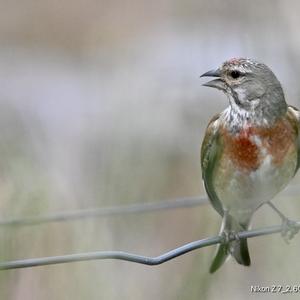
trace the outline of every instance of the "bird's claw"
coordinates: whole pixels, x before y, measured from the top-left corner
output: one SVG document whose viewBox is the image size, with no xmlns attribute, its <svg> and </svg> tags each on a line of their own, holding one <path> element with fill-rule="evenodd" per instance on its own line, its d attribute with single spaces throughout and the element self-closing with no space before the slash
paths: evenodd
<svg viewBox="0 0 300 300">
<path fill-rule="evenodd" d="M 223 240 L 222 241 L 223 244 L 228 245 L 228 253 L 232 253 L 234 249 L 232 247 L 231 242 L 236 241 L 238 241 L 240 239 L 238 235 L 238 232 L 232 231 L 230 231 L 224 230 L 222 233 Z"/>
<path fill-rule="evenodd" d="M 288 218 L 284 218 L 286 219 L 283 219 L 282 228 L 281 234 L 283 238 L 286 243 L 290 243 L 288 242 L 298 233 L 300 229 L 298 225 L 297 227 L 297 222 L 289 219 Z"/>
<path fill-rule="evenodd" d="M 221 235 L 222 235 L 223 239 L 222 243 L 227 244 L 233 241 L 234 240 L 238 240 L 240 239 L 237 232 L 233 231 L 228 231 L 224 230 Z"/>
</svg>

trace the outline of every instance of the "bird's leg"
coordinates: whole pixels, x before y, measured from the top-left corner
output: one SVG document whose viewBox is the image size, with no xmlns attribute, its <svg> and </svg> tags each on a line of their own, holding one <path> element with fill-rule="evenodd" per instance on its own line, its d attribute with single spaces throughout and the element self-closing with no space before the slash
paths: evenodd
<svg viewBox="0 0 300 300">
<path fill-rule="evenodd" d="M 283 227 L 281 234 L 283 238 L 287 243 L 298 233 L 300 228 L 297 226 L 295 225 L 298 223 L 292 220 L 291 220 L 282 213 L 272 202 L 268 201 L 267 204 L 278 214 L 282 221 L 282 229 Z"/>
</svg>

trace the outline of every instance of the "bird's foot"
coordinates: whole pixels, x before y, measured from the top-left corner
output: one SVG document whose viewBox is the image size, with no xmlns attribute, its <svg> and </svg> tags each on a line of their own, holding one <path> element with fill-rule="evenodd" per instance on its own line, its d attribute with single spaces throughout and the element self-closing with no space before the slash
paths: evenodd
<svg viewBox="0 0 300 300">
<path fill-rule="evenodd" d="M 286 217 L 284 218 L 283 218 L 281 235 L 286 243 L 289 243 L 292 238 L 298 233 L 300 229 L 296 221 L 291 220 Z"/>
<path fill-rule="evenodd" d="M 228 245 L 227 246 L 227 252 L 231 254 L 234 250 L 232 243 L 234 241 L 238 241 L 240 239 L 238 235 L 238 232 L 234 231 L 230 231 L 224 230 L 222 233 L 223 241 L 222 239 L 222 244 Z"/>
<path fill-rule="evenodd" d="M 273 203 L 269 201 L 267 203 L 279 216 L 282 220 L 282 229 L 281 234 L 286 243 L 290 243 L 288 242 L 299 232 L 300 228 L 297 222 L 292 220 L 291 220 L 284 215 Z"/>
<path fill-rule="evenodd" d="M 221 235 L 222 235 L 223 239 L 222 243 L 227 244 L 233 241 L 234 240 L 239 240 L 238 232 L 234 231 L 230 231 L 224 230 Z"/>
</svg>

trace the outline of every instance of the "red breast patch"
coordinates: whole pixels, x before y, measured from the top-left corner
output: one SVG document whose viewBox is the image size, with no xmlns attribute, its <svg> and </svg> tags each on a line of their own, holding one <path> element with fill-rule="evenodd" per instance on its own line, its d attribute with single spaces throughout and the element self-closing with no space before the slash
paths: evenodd
<svg viewBox="0 0 300 300">
<path fill-rule="evenodd" d="M 225 137 L 225 145 L 226 150 L 225 151 L 229 156 L 231 161 L 237 166 L 241 169 L 245 170 L 250 171 L 254 170 L 258 168 L 260 164 L 260 151 L 257 146 L 250 137 L 251 137 L 250 130 L 248 129 L 242 132 L 237 136 L 233 136 L 226 134 Z"/>
<path fill-rule="evenodd" d="M 272 128 L 256 127 L 248 127 L 240 131 L 239 135 L 231 135 L 225 128 L 222 133 L 224 140 L 224 153 L 239 169 L 250 172 L 256 170 L 260 165 L 266 154 L 272 156 L 272 163 L 275 165 L 280 165 L 283 161 L 291 146 L 291 145 L 295 145 L 295 138 L 296 134 L 294 129 L 289 121 L 285 119 L 280 119 Z M 255 136 L 259 142 L 259 143 L 255 140 Z M 264 149 L 264 155 L 262 149 Z"/>
</svg>

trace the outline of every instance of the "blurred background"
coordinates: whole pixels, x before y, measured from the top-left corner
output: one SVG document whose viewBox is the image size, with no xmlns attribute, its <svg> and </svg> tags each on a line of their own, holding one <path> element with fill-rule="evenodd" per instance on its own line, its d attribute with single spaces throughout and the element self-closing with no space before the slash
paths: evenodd
<svg viewBox="0 0 300 300">
<path fill-rule="evenodd" d="M 0 218 L 34 216 L 77 209 L 156 201 L 184 196 L 203 195 L 199 151 L 206 125 L 211 116 L 228 106 L 226 97 L 217 91 L 202 87 L 199 75 L 233 57 L 250 57 L 266 63 L 274 70 L 284 87 L 288 102 L 299 107 L 300 91 L 299 85 L 300 69 L 299 0 L 280 1 L 188 0 L 140 1 L 136 0 L 108 1 L 79 0 L 9 1 L 2 0 L 0 14 Z M 241 267 L 231 260 L 214 275 L 207 274 L 215 247 L 208 247 L 188 254 L 159 266 L 153 267 L 118 261 L 94 261 L 0 272 L 0 295 L 1 299 L 177 299 L 252 299 L 251 285 L 299 285 L 300 267 L 298 263 L 300 236 L 295 237 L 288 246 L 277 234 L 248 240 L 253 264 L 250 268 Z M 171 210 L 164 212 L 22 227 L 0 227 L 0 260 L 20 259 L 101 250 L 123 250 L 145 255 L 154 256 L 188 242 L 218 234 L 221 219 L 209 204 L 200 207 Z M 291 218 L 300 219 L 298 177 L 273 201 Z M 279 224 L 280 220 L 267 208 L 262 208 L 253 218 L 253 227 Z M 277 299 L 281 296 L 272 294 L 254 294 L 259 299 Z M 285 299 L 297 297 L 296 295 L 285 295 Z"/>
</svg>

